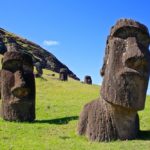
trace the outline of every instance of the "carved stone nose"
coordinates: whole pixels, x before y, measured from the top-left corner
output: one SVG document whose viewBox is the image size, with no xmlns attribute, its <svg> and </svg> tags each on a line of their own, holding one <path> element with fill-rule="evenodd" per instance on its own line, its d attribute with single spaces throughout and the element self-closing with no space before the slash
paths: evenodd
<svg viewBox="0 0 150 150">
<path fill-rule="evenodd" d="M 125 67 L 132 69 L 139 72 L 139 73 L 146 74 L 147 74 L 148 70 L 148 63 L 147 59 L 145 55 L 142 51 L 140 47 L 139 49 L 138 43 L 139 42 L 137 42 L 135 37 L 129 37 L 126 41 L 126 50 L 123 54 L 122 60 Z"/>
<path fill-rule="evenodd" d="M 14 85 L 11 90 L 11 92 L 12 92 L 14 96 L 19 97 L 24 97 L 28 95 L 29 94 L 29 90 L 26 86 L 25 81 L 24 79 L 21 71 L 16 71 L 14 74 Z"/>
<path fill-rule="evenodd" d="M 29 89 L 27 88 L 21 87 L 17 87 L 13 89 L 12 88 L 12 92 L 15 97 L 19 97 L 20 98 L 27 96 L 29 93 Z"/>
<path fill-rule="evenodd" d="M 139 59 L 140 60 L 138 61 L 143 60 L 144 56 L 144 55 L 139 47 L 135 37 L 129 37 L 126 41 L 126 50 L 123 54 L 123 56 L 122 60 L 124 64 L 129 60 L 135 60 Z M 133 63 L 135 62 L 133 61 L 132 61 Z"/>
</svg>

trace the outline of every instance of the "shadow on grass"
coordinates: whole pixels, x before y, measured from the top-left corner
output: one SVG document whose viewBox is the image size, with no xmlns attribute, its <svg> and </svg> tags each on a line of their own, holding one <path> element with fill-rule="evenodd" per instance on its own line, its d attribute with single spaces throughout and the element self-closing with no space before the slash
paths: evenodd
<svg viewBox="0 0 150 150">
<path fill-rule="evenodd" d="M 45 120 L 35 120 L 34 123 L 42 123 L 55 124 L 61 125 L 62 124 L 67 124 L 70 122 L 68 121 L 76 120 L 80 117 L 77 116 L 69 116 L 71 117 L 58 118 L 59 119 Z"/>
<path fill-rule="evenodd" d="M 150 140 L 150 130 L 146 130 L 148 131 L 139 131 L 138 138 L 140 140 Z"/>
</svg>

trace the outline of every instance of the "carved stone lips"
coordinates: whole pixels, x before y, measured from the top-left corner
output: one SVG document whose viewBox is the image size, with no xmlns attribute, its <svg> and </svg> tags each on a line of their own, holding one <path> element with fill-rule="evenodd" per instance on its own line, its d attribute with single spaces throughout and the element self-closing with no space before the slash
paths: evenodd
<svg viewBox="0 0 150 150">
<path fill-rule="evenodd" d="M 28 96 L 29 92 L 30 94 L 30 89 L 26 87 L 14 87 L 13 89 L 12 87 L 12 92 L 14 96 L 22 98 Z"/>
<path fill-rule="evenodd" d="M 23 105 L 29 106 L 32 105 L 32 102 L 27 100 L 28 99 L 22 99 L 16 98 L 14 99 L 10 101 L 9 100 L 9 104 L 14 105 L 20 105 L 20 103 Z"/>
<path fill-rule="evenodd" d="M 122 69 L 124 70 L 118 73 L 122 76 L 125 75 L 133 75 L 133 80 L 135 75 L 143 79 L 147 79 L 148 75 L 148 73 L 146 72 L 140 71 L 130 68 L 124 67 L 126 68 Z"/>
<path fill-rule="evenodd" d="M 125 62 L 125 70 L 126 70 L 125 72 L 136 74 L 142 76 L 140 77 L 144 77 L 148 76 L 149 71 L 149 67 L 147 59 L 144 57 L 130 57 L 132 58 L 128 58 Z"/>
</svg>

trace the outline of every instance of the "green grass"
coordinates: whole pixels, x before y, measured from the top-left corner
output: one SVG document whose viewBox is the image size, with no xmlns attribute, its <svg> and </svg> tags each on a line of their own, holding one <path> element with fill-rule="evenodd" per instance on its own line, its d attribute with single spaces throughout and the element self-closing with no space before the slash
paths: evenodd
<svg viewBox="0 0 150 150">
<path fill-rule="evenodd" d="M 58 74 L 54 77 L 47 75 L 53 73 L 50 71 L 44 70 L 43 80 L 40 78 L 36 79 L 36 119 L 34 123 L 21 123 L 4 121 L 0 118 L 0 150 L 123 150 L 142 150 L 150 150 L 150 132 L 143 132 L 142 138 L 137 140 L 125 141 L 116 141 L 107 143 L 103 142 L 100 143 L 96 142 L 92 142 L 88 141 L 85 137 L 78 136 L 76 132 L 78 117 L 82 108 L 84 104 L 99 96 L 99 86 L 95 85 L 89 85 L 83 84 L 78 81 L 73 80 L 69 78 L 69 82 L 64 82 L 57 80 Z M 145 110 L 140 112 L 140 124 L 142 130 L 150 130 L 150 97 L 147 97 L 146 106 Z"/>
</svg>

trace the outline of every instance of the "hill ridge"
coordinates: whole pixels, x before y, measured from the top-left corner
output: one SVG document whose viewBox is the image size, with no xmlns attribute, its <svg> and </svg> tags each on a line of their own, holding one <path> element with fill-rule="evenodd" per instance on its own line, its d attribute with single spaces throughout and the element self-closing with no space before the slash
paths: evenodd
<svg viewBox="0 0 150 150">
<path fill-rule="evenodd" d="M 76 80 L 80 80 L 68 67 L 59 60 L 50 52 L 43 48 L 39 45 L 27 39 L 8 31 L 2 28 L 0 28 L 0 54 L 4 55 L 3 54 L 7 51 L 9 45 L 15 45 L 17 48 L 17 50 L 24 51 L 32 55 L 33 60 L 34 64 L 38 62 L 40 62 L 41 66 L 46 69 L 51 70 L 58 73 L 59 72 L 61 68 L 66 68 L 68 71 L 69 76 Z"/>
</svg>

